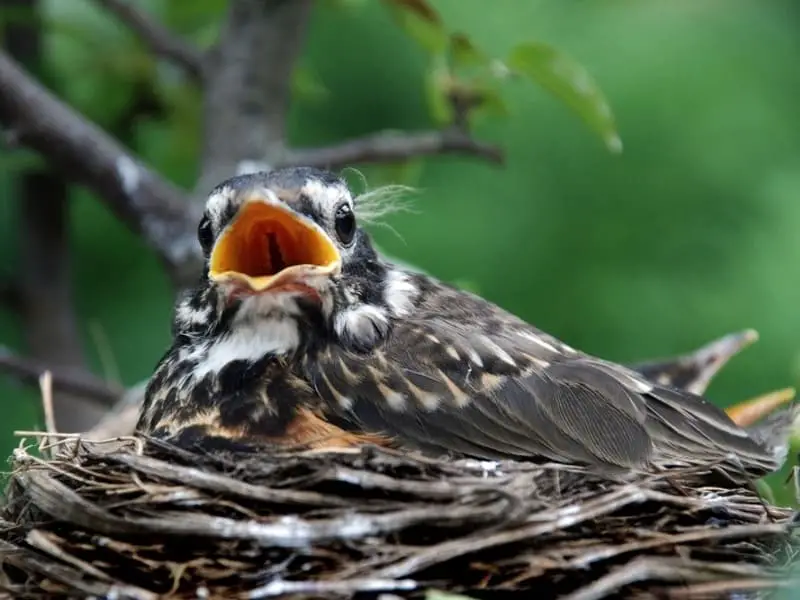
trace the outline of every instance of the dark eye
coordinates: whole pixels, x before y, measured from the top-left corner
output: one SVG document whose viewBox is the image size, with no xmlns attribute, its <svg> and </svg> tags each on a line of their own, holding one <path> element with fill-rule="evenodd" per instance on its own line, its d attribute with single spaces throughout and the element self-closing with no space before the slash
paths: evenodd
<svg viewBox="0 0 800 600">
<path fill-rule="evenodd" d="M 355 216 L 348 204 L 344 204 L 337 208 L 335 215 L 335 229 L 338 237 L 342 244 L 349 245 L 352 241 L 356 232 L 356 225 Z"/>
<path fill-rule="evenodd" d="M 213 243 L 213 232 L 211 226 L 210 219 L 204 215 L 198 226 L 197 236 L 200 244 L 204 251 L 209 252 Z"/>
</svg>

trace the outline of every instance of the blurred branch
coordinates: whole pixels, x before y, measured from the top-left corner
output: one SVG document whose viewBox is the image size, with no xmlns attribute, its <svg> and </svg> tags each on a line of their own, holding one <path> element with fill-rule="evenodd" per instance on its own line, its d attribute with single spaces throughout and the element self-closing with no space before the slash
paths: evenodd
<svg viewBox="0 0 800 600">
<path fill-rule="evenodd" d="M 27 354 L 48 364 L 80 370 L 86 368 L 76 314 L 73 308 L 69 240 L 69 201 L 67 185 L 62 178 L 46 165 L 29 167 L 14 175 L 15 200 L 18 207 L 19 231 L 19 264 L 16 276 L 17 310 L 25 336 Z M 2 0 L 2 7 L 31 10 L 30 18 L 4 27 L 5 45 L 9 53 L 37 70 L 41 60 L 41 6 L 38 0 Z M 67 432 L 78 431 L 101 418 L 102 412 L 96 404 L 88 403 L 85 397 L 55 390 L 54 415 L 60 431 Z"/>
<path fill-rule="evenodd" d="M 203 53 L 134 6 L 130 0 L 95 0 L 96 3 L 115 16 L 135 33 L 157 55 L 173 62 L 180 66 L 194 79 L 198 81 L 202 80 L 204 72 L 204 58 Z"/>
<path fill-rule="evenodd" d="M 87 370 L 72 295 L 71 266 L 69 242 L 69 202 L 67 186 L 61 177 L 49 169 L 37 170 L 18 175 L 16 200 L 19 207 L 20 251 L 19 272 L 21 324 L 24 330 L 28 356 L 52 367 L 68 368 L 77 373 Z M 54 414 L 58 430 L 65 433 L 80 431 L 101 418 L 103 408 L 81 395 L 55 387 L 54 392 Z"/>
<path fill-rule="evenodd" d="M 326 147 L 293 150 L 288 152 L 288 156 L 279 162 L 279 166 L 296 165 L 312 166 L 335 169 L 354 163 L 369 163 L 397 161 L 421 156 L 454 153 L 471 155 L 497 163 L 503 162 L 503 151 L 497 146 L 476 140 L 468 133 L 456 128 L 446 130 L 411 133 L 390 131 L 380 132 L 349 140 Z"/>
<path fill-rule="evenodd" d="M 198 197 L 204 197 L 213 186 L 239 172 L 248 164 L 261 169 L 270 168 L 285 152 L 286 122 L 291 90 L 291 75 L 303 43 L 312 5 L 311 0 L 231 0 L 219 43 L 209 56 L 204 99 L 204 144 L 200 174 L 196 188 Z"/>
<path fill-rule="evenodd" d="M 38 386 L 40 376 L 46 371 L 50 371 L 53 378 L 53 386 L 55 390 L 69 393 L 83 397 L 102 407 L 109 407 L 114 405 L 123 393 L 122 389 L 95 376 L 82 369 L 77 369 L 66 367 L 55 367 L 45 362 L 21 357 L 14 354 L 7 348 L 0 346 L 0 371 L 6 372 L 26 384 Z"/>
<path fill-rule="evenodd" d="M 31 77 L 8 55 L 0 52 L 0 121 L 7 129 L 9 139 L 38 151 L 69 177 L 85 184 L 102 198 L 118 218 L 141 236 L 161 257 L 174 281 L 179 284 L 191 282 L 196 278 L 202 260 L 194 232 L 199 215 L 193 210 L 182 192 L 146 167 L 124 150 L 121 145 L 99 128 L 61 102 Z"/>
</svg>

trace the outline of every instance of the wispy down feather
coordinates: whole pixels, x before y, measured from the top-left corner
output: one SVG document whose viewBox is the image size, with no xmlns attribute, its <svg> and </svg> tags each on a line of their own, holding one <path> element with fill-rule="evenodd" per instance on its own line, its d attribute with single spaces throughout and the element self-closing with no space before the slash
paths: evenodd
<svg viewBox="0 0 800 600">
<path fill-rule="evenodd" d="M 401 185 L 387 185 L 370 190 L 358 195 L 354 199 L 355 212 L 361 222 L 372 225 L 381 225 L 380 220 L 390 214 L 401 212 L 411 212 L 411 200 L 408 196 L 415 191 L 413 187 Z"/>
</svg>

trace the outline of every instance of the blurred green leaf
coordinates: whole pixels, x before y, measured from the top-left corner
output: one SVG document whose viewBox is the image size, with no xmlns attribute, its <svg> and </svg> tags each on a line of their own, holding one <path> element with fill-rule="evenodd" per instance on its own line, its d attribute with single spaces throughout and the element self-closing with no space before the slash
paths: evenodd
<svg viewBox="0 0 800 600">
<path fill-rule="evenodd" d="M 441 26 L 441 20 L 439 15 L 427 0 L 385 0 L 408 13 L 414 15 L 418 18 L 433 25 Z"/>
<path fill-rule="evenodd" d="M 346 10 L 355 9 L 359 9 L 363 8 L 367 4 L 367 0 L 327 0 L 328 3 L 337 9 Z"/>
<path fill-rule="evenodd" d="M 153 5 L 161 8 L 157 11 L 153 9 L 152 14 L 160 14 L 165 25 L 183 30 L 194 27 L 201 23 L 216 23 L 218 28 L 225 21 L 223 16 L 230 4 L 229 0 L 205 0 L 194 2 L 173 2 L 162 0 L 153 0 Z"/>
<path fill-rule="evenodd" d="M 193 39 L 197 46 L 203 48 L 208 48 L 218 41 L 220 32 L 220 25 L 218 20 L 200 25 L 193 31 Z"/>
<path fill-rule="evenodd" d="M 477 66 L 487 66 L 490 61 L 489 57 L 476 47 L 466 34 L 460 33 L 455 33 L 450 36 L 450 56 L 454 67 Z"/>
<path fill-rule="evenodd" d="M 36 18 L 33 10 L 31 6 L 23 7 L 7 6 L 3 6 L 0 12 L 0 25 L 3 29 L 8 26 L 19 25 L 28 25 L 36 22 Z"/>
<path fill-rule="evenodd" d="M 13 152 L 0 152 L 0 172 L 8 174 L 23 172 L 37 168 L 47 167 L 47 163 L 40 154 L 25 148 L 21 148 Z"/>
<path fill-rule="evenodd" d="M 162 114 L 138 116 L 132 134 L 132 146 L 145 162 L 158 166 L 170 174 L 170 178 L 180 185 L 191 186 L 196 176 L 196 165 L 202 146 L 202 132 L 196 125 L 201 120 L 202 102 L 199 91 L 190 83 L 177 84 L 156 80 L 152 89 L 165 110 Z"/>
<path fill-rule="evenodd" d="M 318 103 L 323 101 L 329 97 L 329 91 L 315 71 L 309 67 L 304 65 L 299 65 L 293 70 L 291 83 L 292 87 L 292 92 L 299 100 L 311 103 Z"/>
<path fill-rule="evenodd" d="M 493 116 L 506 117 L 510 115 L 506 102 L 500 94 L 498 90 L 486 90 L 483 97 L 481 106 L 477 110 L 477 114 L 483 114 Z"/>
<path fill-rule="evenodd" d="M 414 186 L 419 182 L 424 168 L 425 162 L 423 158 L 418 157 L 406 160 L 378 166 L 374 170 L 371 179 L 373 187 L 378 187 L 382 185 L 390 185 L 394 184 L 410 186 Z"/>
<path fill-rule="evenodd" d="M 756 481 L 756 490 L 761 497 L 766 501 L 771 504 L 776 504 L 775 495 L 770 485 L 765 481 L 765 480 L 761 479 Z"/>
<path fill-rule="evenodd" d="M 523 76 L 538 84 L 566 104 L 581 117 L 588 126 L 601 136 L 610 151 L 617 153 L 622 152 L 622 142 L 619 136 L 611 109 L 603 93 L 585 69 L 571 58 L 547 44 L 536 42 L 528 42 L 518 45 L 512 49 L 506 62 L 511 71 Z"/>
<path fill-rule="evenodd" d="M 91 115 L 94 122 L 105 127 L 112 125 L 128 108 L 135 89 L 143 81 L 150 81 L 155 71 L 155 59 L 139 40 L 117 22 L 87 10 L 71 11 L 61 5 L 53 5 L 52 14 L 47 15 L 43 43 L 43 69 L 59 95 L 80 112 Z"/>
<path fill-rule="evenodd" d="M 500 90 L 496 84 L 483 84 L 476 86 L 475 92 L 479 95 L 481 102 L 472 112 L 472 116 L 477 117 L 488 116 L 507 117 L 510 113 L 508 106 Z"/>
<path fill-rule="evenodd" d="M 451 77 L 441 56 L 425 73 L 425 79 L 424 83 L 427 102 L 430 115 L 433 121 L 439 125 L 444 125 L 452 122 L 453 116 L 453 108 L 449 100 L 449 96 L 451 81 Z"/>
<path fill-rule="evenodd" d="M 439 55 L 446 52 L 450 40 L 437 13 L 426 0 L 384 0 L 388 9 L 400 27 L 429 53 L 433 55 Z"/>
</svg>

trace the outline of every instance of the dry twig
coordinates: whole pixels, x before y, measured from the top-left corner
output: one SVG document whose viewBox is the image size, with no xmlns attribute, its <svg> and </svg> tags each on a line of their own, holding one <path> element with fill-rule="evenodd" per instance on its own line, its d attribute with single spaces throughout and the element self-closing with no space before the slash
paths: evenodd
<svg viewBox="0 0 800 600">
<path fill-rule="evenodd" d="M 72 368 L 52 368 L 41 362 L 33 359 L 21 357 L 13 353 L 7 348 L 0 346 L 0 370 L 13 375 L 20 381 L 34 385 L 38 385 L 39 379 L 43 373 L 50 372 L 54 389 L 72 393 L 83 397 L 106 407 L 111 407 L 118 401 L 124 390 L 85 371 Z"/>
<path fill-rule="evenodd" d="M 466 132 L 456 128 L 441 131 L 407 132 L 379 132 L 326 147 L 293 150 L 283 159 L 278 161 L 278 166 L 302 165 L 333 169 L 338 169 L 351 164 L 377 163 L 406 160 L 416 157 L 454 153 L 472 155 L 480 159 L 495 163 L 502 163 L 504 159 L 503 151 L 496 145 L 480 142 Z"/>
</svg>

